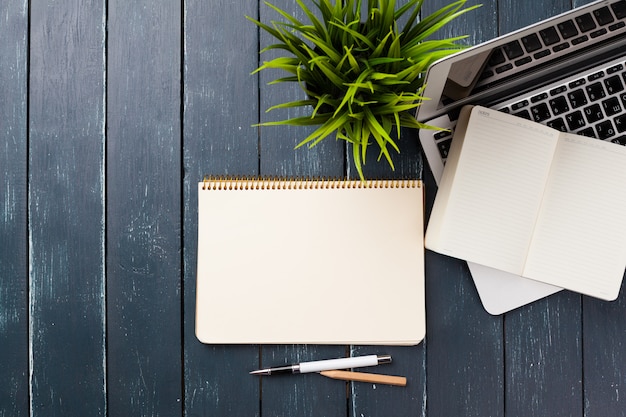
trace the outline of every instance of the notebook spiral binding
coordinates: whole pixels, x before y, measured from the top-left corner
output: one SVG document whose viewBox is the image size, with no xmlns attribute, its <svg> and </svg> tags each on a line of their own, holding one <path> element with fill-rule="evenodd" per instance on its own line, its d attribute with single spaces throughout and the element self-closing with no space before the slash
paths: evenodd
<svg viewBox="0 0 626 417">
<path fill-rule="evenodd" d="M 396 179 L 382 180 L 382 179 L 362 181 L 358 179 L 320 178 L 296 178 L 246 177 L 210 176 L 204 176 L 202 190 L 271 190 L 275 189 L 282 190 L 307 189 L 352 189 L 375 188 L 387 189 L 392 188 L 421 188 L 422 181 L 418 179 Z"/>
</svg>

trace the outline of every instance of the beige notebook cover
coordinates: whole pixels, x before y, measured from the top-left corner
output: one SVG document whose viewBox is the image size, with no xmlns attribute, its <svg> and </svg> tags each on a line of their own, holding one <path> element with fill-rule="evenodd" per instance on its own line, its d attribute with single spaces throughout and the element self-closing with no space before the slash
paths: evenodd
<svg viewBox="0 0 626 417">
<path fill-rule="evenodd" d="M 198 184 L 198 248 L 196 334 L 200 342 L 227 344 L 251 343 L 268 344 L 364 344 L 416 345 L 425 337 L 423 189 L 419 180 L 359 181 L 286 181 L 216 180 L 210 179 Z"/>
</svg>

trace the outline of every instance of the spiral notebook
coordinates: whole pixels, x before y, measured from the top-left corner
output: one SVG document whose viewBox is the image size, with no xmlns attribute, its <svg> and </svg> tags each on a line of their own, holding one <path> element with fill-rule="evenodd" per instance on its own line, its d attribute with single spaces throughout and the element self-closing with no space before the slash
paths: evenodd
<svg viewBox="0 0 626 417">
<path fill-rule="evenodd" d="M 246 180 L 209 178 L 198 184 L 198 250 L 196 308 L 196 336 L 204 344 L 348 344 L 416 345 L 425 337 L 423 188 L 420 180 L 382 180 L 364 182 L 347 180 Z"/>
</svg>

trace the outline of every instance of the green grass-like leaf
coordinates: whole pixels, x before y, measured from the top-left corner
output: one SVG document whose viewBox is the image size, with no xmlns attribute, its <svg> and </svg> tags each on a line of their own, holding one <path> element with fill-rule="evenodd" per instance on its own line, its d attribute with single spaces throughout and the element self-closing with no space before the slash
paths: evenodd
<svg viewBox="0 0 626 417">
<path fill-rule="evenodd" d="M 410 0 L 397 9 L 395 0 L 311 0 L 314 7 L 310 9 L 303 0 L 295 0 L 308 21 L 303 22 L 271 3 L 265 2 L 283 20 L 267 24 L 252 18 L 247 18 L 274 38 L 276 42 L 263 48 L 261 53 L 272 50 L 283 51 L 286 55 L 262 63 L 253 73 L 269 68 L 282 70 L 289 75 L 274 79 L 270 84 L 296 82 L 307 95 L 307 99 L 288 102 L 270 107 L 267 111 L 281 108 L 302 107 L 311 109 L 310 116 L 295 117 L 285 120 L 262 123 L 258 126 L 279 125 L 320 126 L 297 145 L 311 147 L 330 137 L 350 143 L 355 166 L 360 177 L 364 180 L 363 169 L 369 145 L 378 146 L 378 159 L 385 159 L 393 170 L 392 151 L 398 153 L 401 128 L 436 128 L 419 123 L 414 117 L 414 111 L 426 98 L 421 95 L 425 70 L 435 61 L 459 50 L 464 47 L 460 42 L 464 37 L 431 40 L 432 35 L 456 18 L 479 6 L 465 7 L 467 0 L 457 0 L 428 16 L 420 16 L 423 0 Z"/>
</svg>

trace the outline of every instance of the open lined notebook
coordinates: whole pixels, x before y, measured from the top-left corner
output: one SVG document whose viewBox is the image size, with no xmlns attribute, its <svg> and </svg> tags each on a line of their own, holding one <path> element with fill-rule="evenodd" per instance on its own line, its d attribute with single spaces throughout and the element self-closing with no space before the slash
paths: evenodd
<svg viewBox="0 0 626 417">
<path fill-rule="evenodd" d="M 568 133 L 528 120 L 479 106 L 465 106 L 461 112 L 448 158 L 430 218 L 426 238 L 426 247 L 434 251 L 516 275 L 605 300 L 614 300 L 618 296 L 626 267 L 626 217 L 623 212 L 626 202 L 626 146 Z"/>
<path fill-rule="evenodd" d="M 196 335 L 203 343 L 316 344 L 362 344 L 417 345 L 425 335 L 423 216 L 423 188 L 420 180 L 380 180 L 366 182 L 346 180 L 245 180 L 209 178 L 198 184 L 198 247 Z"/>
</svg>

